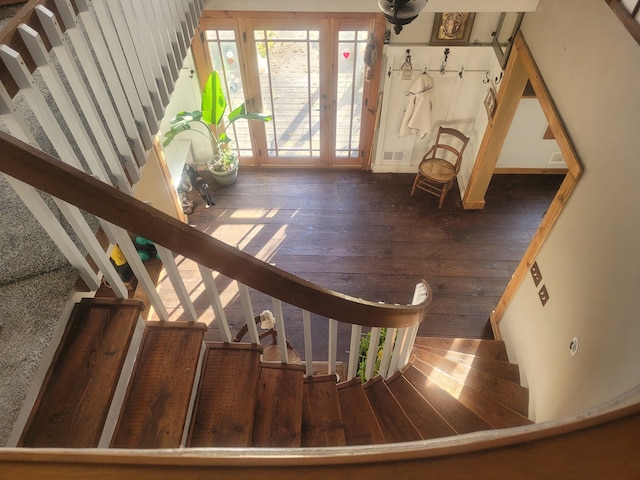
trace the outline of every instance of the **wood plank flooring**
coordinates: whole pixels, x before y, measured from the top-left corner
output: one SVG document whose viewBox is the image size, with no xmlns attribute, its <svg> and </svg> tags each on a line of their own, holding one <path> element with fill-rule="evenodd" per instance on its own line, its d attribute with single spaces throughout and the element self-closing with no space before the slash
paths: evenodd
<svg viewBox="0 0 640 480">
<path fill-rule="evenodd" d="M 261 169 L 241 168 L 237 183 L 228 187 L 215 187 L 216 205 L 208 209 L 195 191 L 190 194 L 196 208 L 188 218 L 191 225 L 266 261 L 329 289 L 370 300 L 397 303 L 410 303 L 415 284 L 423 277 L 431 284 L 434 294 L 427 319 L 420 328 L 420 335 L 492 338 L 488 319 L 527 247 L 562 180 L 562 175 L 495 175 L 487 194 L 485 209 L 477 211 L 462 210 L 459 192 L 455 186 L 446 198 L 442 210 L 437 210 L 437 198 L 420 191 L 412 198 L 409 194 L 414 176 L 407 174 L 374 174 L 362 171 Z M 202 322 L 213 324 L 213 313 L 205 305 L 206 295 L 195 263 L 178 257 L 178 266 L 183 273 Z M 216 277 L 234 333 L 243 322 L 235 283 L 224 277 Z M 304 353 L 300 310 L 285 306 L 287 337 L 298 351 Z M 167 278 L 161 278 L 160 292 L 168 306 L 172 319 L 182 319 L 179 303 Z M 326 326 L 314 318 L 314 360 L 326 360 Z M 255 313 L 271 308 L 270 300 L 253 291 Z M 342 355 L 348 348 L 349 328 L 341 326 L 339 351 Z M 220 339 L 214 327 L 206 338 Z"/>
</svg>

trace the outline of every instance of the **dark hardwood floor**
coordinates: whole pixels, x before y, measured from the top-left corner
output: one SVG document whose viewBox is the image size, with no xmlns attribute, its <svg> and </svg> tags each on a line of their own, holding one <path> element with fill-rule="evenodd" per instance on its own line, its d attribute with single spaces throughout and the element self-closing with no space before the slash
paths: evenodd
<svg viewBox="0 0 640 480">
<path fill-rule="evenodd" d="M 467 211 L 462 209 L 457 186 L 448 194 L 442 210 L 438 210 L 436 198 L 421 191 L 409 197 L 413 174 L 374 174 L 362 171 L 253 169 L 242 168 L 236 185 L 215 188 L 216 205 L 207 210 L 197 193 L 190 192 L 196 207 L 188 219 L 191 225 L 272 264 L 329 289 L 370 300 L 392 303 L 409 303 L 416 283 L 423 277 L 431 284 L 434 296 L 426 319 L 420 328 L 420 335 L 455 336 L 493 338 L 488 320 L 561 182 L 562 175 L 495 175 L 487 194 L 485 210 Z M 198 272 L 192 262 L 178 258 L 179 269 L 185 273 L 188 288 L 198 297 L 195 303 L 201 320 L 211 324 L 214 316 L 201 299 L 206 298 Z M 243 322 L 235 283 L 219 276 L 217 280 L 232 328 L 235 332 Z M 301 312 L 293 307 L 284 307 L 288 338 L 299 351 L 303 349 Z M 170 306 L 172 319 L 182 319 L 175 294 L 165 278 L 160 285 L 161 295 Z M 272 308 L 269 300 L 252 291 L 252 298 L 256 299 L 255 313 Z M 349 328 L 341 325 L 339 351 L 343 353 L 348 346 Z M 314 321 L 314 334 L 320 337 L 319 343 L 324 344 L 325 321 Z M 323 346 L 314 352 L 314 360 L 326 360 Z M 208 337 L 217 338 L 215 327 Z"/>
</svg>

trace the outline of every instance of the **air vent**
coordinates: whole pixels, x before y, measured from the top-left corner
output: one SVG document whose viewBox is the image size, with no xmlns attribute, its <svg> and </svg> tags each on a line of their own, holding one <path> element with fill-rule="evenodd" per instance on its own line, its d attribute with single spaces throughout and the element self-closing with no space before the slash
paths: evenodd
<svg viewBox="0 0 640 480">
<path fill-rule="evenodd" d="M 405 151 L 384 151 L 383 153 L 382 164 L 394 164 L 392 165 L 403 163 Z"/>
</svg>

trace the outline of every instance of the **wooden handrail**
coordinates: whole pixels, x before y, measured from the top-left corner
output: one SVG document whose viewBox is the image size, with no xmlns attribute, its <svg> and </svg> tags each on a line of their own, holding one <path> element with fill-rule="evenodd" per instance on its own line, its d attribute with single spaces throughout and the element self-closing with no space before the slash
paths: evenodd
<svg viewBox="0 0 640 480">
<path fill-rule="evenodd" d="M 368 301 L 339 293 L 316 285 L 260 260 L 214 238 L 94 178 L 5 133 L 0 131 L 0 171 L 80 208 L 109 222 L 152 241 L 257 290 L 290 304 L 341 322 L 371 326 L 399 328 L 418 324 L 423 320 L 430 297 L 418 305 L 391 305 Z"/>
<path fill-rule="evenodd" d="M 157 479 L 196 479 L 212 475 L 222 478 L 268 480 L 337 478 L 402 479 L 448 478 L 475 480 L 480 477 L 520 479 L 539 478 L 561 478 L 565 480 L 593 478 L 637 479 L 640 475 L 640 458 L 637 454 L 637 437 L 640 430 L 640 403 L 629 406 L 582 415 L 565 420 L 417 442 L 350 447 L 291 449 L 186 449 L 170 450 L 22 449 L 0 449 L 0 470 L 7 478 L 64 480 L 71 478 L 124 480 L 140 478 L 140 472 Z"/>
</svg>

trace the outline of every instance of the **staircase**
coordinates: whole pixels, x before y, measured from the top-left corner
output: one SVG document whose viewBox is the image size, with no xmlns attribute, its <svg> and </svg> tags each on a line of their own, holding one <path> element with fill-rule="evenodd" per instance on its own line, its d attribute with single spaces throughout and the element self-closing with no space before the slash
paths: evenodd
<svg viewBox="0 0 640 480">
<path fill-rule="evenodd" d="M 469 432 L 527 424 L 528 390 L 519 385 L 518 367 L 508 362 L 502 341 L 417 337 L 410 364 L 386 379 L 379 375 L 363 384 L 357 379 L 337 384 L 335 375 L 305 376 L 304 365 L 261 361 L 261 346 L 242 343 L 204 343 L 204 323 L 144 322 L 138 318 L 144 304 L 134 300 L 90 299 L 77 304 L 18 444 L 23 447 L 111 448 L 248 447 L 316 447 L 360 445 L 404 442 L 450 436 Z"/>
</svg>

